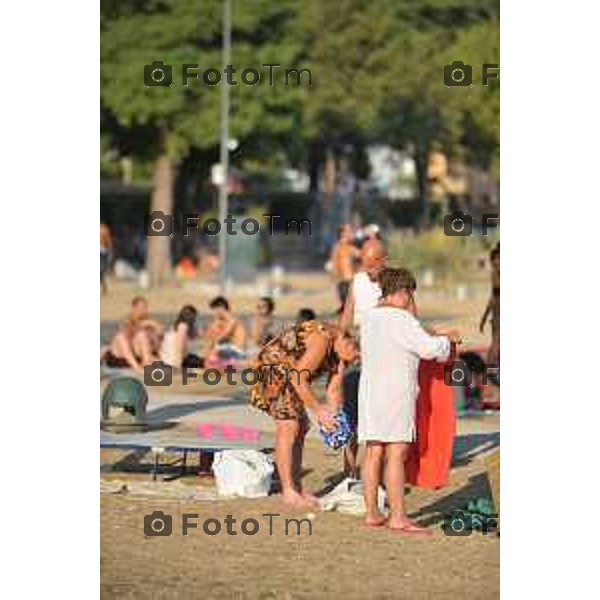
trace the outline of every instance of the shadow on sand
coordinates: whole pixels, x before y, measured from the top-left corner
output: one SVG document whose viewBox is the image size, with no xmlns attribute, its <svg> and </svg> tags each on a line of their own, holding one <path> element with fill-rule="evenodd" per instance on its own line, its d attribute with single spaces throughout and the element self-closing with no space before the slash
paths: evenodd
<svg viewBox="0 0 600 600">
<path fill-rule="evenodd" d="M 239 397 L 237 398 L 191 402 L 166 404 L 154 409 L 148 411 L 146 420 L 150 423 L 157 423 L 175 419 L 175 420 L 195 413 L 217 408 L 232 407 L 247 404 L 245 399 Z"/>
</svg>

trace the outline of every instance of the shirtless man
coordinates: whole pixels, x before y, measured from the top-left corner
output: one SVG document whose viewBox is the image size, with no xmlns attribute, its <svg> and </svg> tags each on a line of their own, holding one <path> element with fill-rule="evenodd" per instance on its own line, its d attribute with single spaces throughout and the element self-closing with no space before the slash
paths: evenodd
<svg viewBox="0 0 600 600">
<path fill-rule="evenodd" d="M 164 329 L 162 325 L 156 321 L 149 318 L 148 303 L 144 297 L 136 297 L 132 300 L 130 316 L 120 327 L 108 348 L 103 349 L 100 360 L 105 362 L 107 366 L 115 368 L 130 368 L 138 373 L 143 373 L 144 366 L 148 365 L 158 358 L 157 354 L 162 338 Z"/>
<path fill-rule="evenodd" d="M 353 243 L 354 238 L 352 229 L 350 225 L 346 224 L 340 226 L 338 232 L 338 241 L 334 246 L 331 253 L 332 273 L 336 280 L 341 306 L 343 309 L 354 274 L 354 260 L 358 253 L 357 249 Z"/>
<path fill-rule="evenodd" d="M 213 354 L 217 347 L 221 350 L 225 349 L 228 353 L 239 354 L 241 358 L 245 351 L 247 337 L 245 328 L 242 322 L 234 317 L 230 310 L 230 305 L 226 298 L 222 296 L 218 296 L 211 301 L 209 306 L 213 314 L 213 320 L 204 331 L 204 335 L 208 338 L 210 345 L 210 354 Z"/>
<path fill-rule="evenodd" d="M 102 223 L 100 225 L 100 280 L 102 293 L 106 293 L 107 289 L 105 278 L 108 271 L 109 270 L 113 247 L 112 236 L 109 228 L 106 224 Z"/>
</svg>

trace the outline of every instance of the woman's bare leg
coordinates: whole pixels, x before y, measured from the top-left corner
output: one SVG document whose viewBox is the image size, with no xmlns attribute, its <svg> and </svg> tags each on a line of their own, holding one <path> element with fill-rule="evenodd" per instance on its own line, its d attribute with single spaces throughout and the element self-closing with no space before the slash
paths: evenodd
<svg viewBox="0 0 600 600">
<path fill-rule="evenodd" d="M 370 526 L 383 524 L 385 518 L 379 510 L 377 501 L 378 489 L 381 479 L 381 465 L 385 450 L 385 445 L 381 443 L 368 441 L 366 444 L 365 453 L 362 470 L 362 477 L 366 512 L 365 519 L 365 524 Z"/>
<path fill-rule="evenodd" d="M 294 479 L 294 450 L 300 427 L 299 421 L 295 419 L 278 419 L 276 422 L 276 463 L 282 490 L 282 498 L 285 503 L 293 506 L 306 505 L 306 502 L 297 489 Z"/>
<path fill-rule="evenodd" d="M 405 479 L 404 462 L 406 455 L 408 444 L 404 443 L 390 443 L 387 447 L 387 459 L 385 469 L 385 479 L 387 496 L 390 509 L 390 525 L 405 522 L 408 518 L 405 511 L 404 492 Z"/>
<path fill-rule="evenodd" d="M 305 421 L 302 419 L 298 421 L 298 428 L 294 442 L 293 451 L 293 476 L 296 489 L 300 491 L 302 490 L 301 478 L 302 472 L 302 465 L 304 445 L 305 437 L 308 431 L 308 427 Z"/>
<path fill-rule="evenodd" d="M 305 438 L 309 429 L 309 425 L 308 418 L 306 417 L 299 420 L 299 428 L 296 437 L 293 449 L 293 475 L 296 488 L 305 500 L 312 504 L 318 504 L 318 500 L 313 494 L 303 491 L 301 479 L 302 473 L 302 468 L 303 454 Z"/>
<path fill-rule="evenodd" d="M 388 523 L 388 527 L 412 532 L 427 531 L 409 519 L 406 513 L 404 489 L 405 483 L 405 462 L 410 444 L 403 442 L 387 444 L 386 455 L 387 460 L 385 470 L 385 477 L 387 497 L 390 508 L 390 517 Z"/>
</svg>

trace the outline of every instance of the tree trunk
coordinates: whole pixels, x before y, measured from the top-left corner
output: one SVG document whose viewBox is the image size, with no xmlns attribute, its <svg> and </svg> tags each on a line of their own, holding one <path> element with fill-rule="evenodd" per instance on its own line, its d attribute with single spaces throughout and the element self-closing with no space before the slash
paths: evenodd
<svg viewBox="0 0 600 600">
<path fill-rule="evenodd" d="M 308 161 L 309 185 L 309 190 L 311 194 L 315 194 L 318 192 L 319 182 L 319 171 L 322 159 L 322 151 L 319 143 L 315 141 L 309 145 Z"/>
<path fill-rule="evenodd" d="M 429 226 L 429 218 L 428 181 L 427 164 L 428 156 L 428 152 L 417 150 L 415 153 L 415 162 L 417 179 L 418 193 L 418 216 L 416 225 L 417 231 L 426 230 Z"/>
<path fill-rule="evenodd" d="M 331 198 L 335 190 L 336 184 L 336 162 L 334 150 L 331 146 L 327 146 L 325 157 L 324 180 L 324 191 L 328 200 L 331 201 Z"/>
<path fill-rule="evenodd" d="M 151 212 L 160 211 L 166 215 L 166 221 L 172 234 L 174 228 L 173 209 L 173 188 L 174 180 L 173 165 L 169 156 L 163 151 L 156 161 L 154 166 L 153 189 L 151 201 Z M 149 280 L 149 287 L 153 288 L 160 287 L 168 276 L 171 268 L 171 237 L 167 235 L 148 236 L 147 257 L 147 265 Z"/>
</svg>

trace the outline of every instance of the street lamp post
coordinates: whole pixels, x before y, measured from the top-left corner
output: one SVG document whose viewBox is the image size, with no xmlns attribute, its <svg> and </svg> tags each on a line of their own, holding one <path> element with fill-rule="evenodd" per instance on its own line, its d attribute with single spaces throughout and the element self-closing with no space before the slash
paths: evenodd
<svg viewBox="0 0 600 600">
<path fill-rule="evenodd" d="M 220 283 L 221 293 L 225 293 L 227 285 L 227 254 L 226 233 L 223 227 L 228 211 L 228 179 L 229 157 L 229 128 L 230 86 L 224 81 L 221 88 L 221 124 L 220 147 L 220 160 L 222 171 L 222 180 L 219 189 L 218 203 L 219 207 L 219 218 L 222 228 L 219 234 L 219 247 Z M 231 48 L 231 0 L 223 0 L 223 73 L 230 62 Z"/>
</svg>

